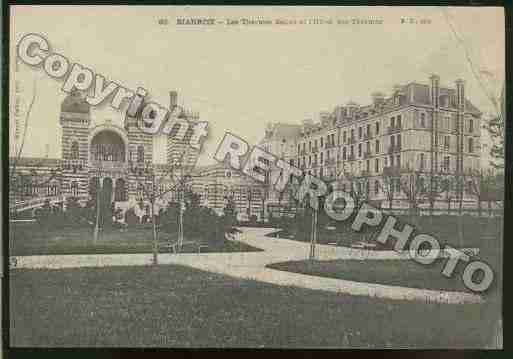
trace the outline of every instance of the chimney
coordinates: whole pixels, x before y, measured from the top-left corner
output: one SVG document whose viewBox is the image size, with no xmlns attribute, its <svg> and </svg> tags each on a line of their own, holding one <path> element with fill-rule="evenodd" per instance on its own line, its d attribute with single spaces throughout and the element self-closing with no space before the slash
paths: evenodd
<svg viewBox="0 0 513 359">
<path fill-rule="evenodd" d="M 335 109 L 335 115 L 337 122 L 339 122 L 343 120 L 345 113 L 345 108 L 342 106 L 337 106 Z"/>
<path fill-rule="evenodd" d="M 384 103 L 385 97 L 385 96 L 383 93 L 379 92 L 375 92 L 371 94 L 373 103 L 375 107 L 379 107 L 380 106 Z"/>
<path fill-rule="evenodd" d="M 440 107 L 439 106 L 439 89 L 440 77 L 437 75 L 433 74 L 430 78 L 430 90 L 431 104 L 436 108 Z"/>
<path fill-rule="evenodd" d="M 355 112 L 359 105 L 353 102 L 349 102 L 346 106 L 347 110 L 347 116 L 351 118 L 354 116 Z"/>
<path fill-rule="evenodd" d="M 460 79 L 456 80 L 456 95 L 457 107 L 460 111 L 464 111 L 465 109 L 465 84 L 464 80 Z"/>
<path fill-rule="evenodd" d="M 177 104 L 177 91 L 170 91 L 169 96 L 170 94 L 170 105 L 169 109 L 172 110 Z"/>
</svg>

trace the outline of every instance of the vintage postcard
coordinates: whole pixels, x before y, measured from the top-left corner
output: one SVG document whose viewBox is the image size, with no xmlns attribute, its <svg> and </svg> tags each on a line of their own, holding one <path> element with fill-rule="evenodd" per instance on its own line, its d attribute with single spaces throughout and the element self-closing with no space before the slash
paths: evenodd
<svg viewBox="0 0 513 359">
<path fill-rule="evenodd" d="M 9 202 L 9 287 L 9 347 L 91 347 L 408 348 L 502 348 L 502 261 L 504 188 L 505 59 L 505 24 L 503 8 L 495 7 L 107 6 L 25 6 L 9 8 L 9 192 L 3 195 Z"/>
</svg>

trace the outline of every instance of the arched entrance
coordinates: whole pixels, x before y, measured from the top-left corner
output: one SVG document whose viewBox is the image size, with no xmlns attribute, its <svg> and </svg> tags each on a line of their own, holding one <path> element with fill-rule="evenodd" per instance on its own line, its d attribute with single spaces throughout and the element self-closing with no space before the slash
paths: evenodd
<svg viewBox="0 0 513 359">
<path fill-rule="evenodd" d="M 116 132 L 112 130 L 106 129 L 99 132 L 92 137 L 90 145 L 90 155 L 91 161 L 103 161 L 123 163 L 126 159 L 126 145 L 122 137 Z"/>
</svg>

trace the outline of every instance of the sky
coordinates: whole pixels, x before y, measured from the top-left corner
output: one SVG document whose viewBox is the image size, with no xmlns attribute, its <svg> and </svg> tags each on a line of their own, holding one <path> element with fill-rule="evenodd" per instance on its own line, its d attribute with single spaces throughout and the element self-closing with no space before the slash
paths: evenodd
<svg viewBox="0 0 513 359">
<path fill-rule="evenodd" d="M 268 122 L 298 123 L 307 118 L 317 119 L 319 111 L 330 111 L 336 106 L 352 101 L 362 104 L 371 103 L 370 94 L 376 90 L 389 94 L 394 85 L 412 82 L 428 83 L 430 74 L 435 73 L 441 77 L 441 85 L 453 87 L 457 78 L 465 79 L 467 97 L 486 115 L 494 110 L 483 89 L 498 95 L 502 87 L 505 70 L 505 52 L 504 15 L 501 8 L 379 7 L 195 7 L 60 6 L 11 6 L 11 86 L 15 78 L 22 84 L 23 93 L 18 95 L 27 104 L 36 85 L 36 96 L 23 155 L 59 158 L 61 154 L 59 115 L 61 103 L 66 94 L 61 90 L 62 81 L 49 77 L 42 68 L 20 64 L 16 73 L 14 63 L 15 46 L 24 34 L 32 32 L 43 35 L 49 42 L 52 50 L 132 90 L 142 87 L 148 90 L 151 99 L 167 107 L 169 103 L 169 91 L 178 90 L 178 103 L 200 113 L 200 120 L 209 121 L 209 136 L 198 164 L 213 164 L 213 155 L 226 130 L 256 144 L 262 137 Z M 246 18 L 259 19 L 310 19 L 317 18 L 338 20 L 363 19 L 380 19 L 382 24 L 368 25 L 343 24 L 321 25 L 176 25 L 176 17 L 206 17 L 221 20 Z M 123 112 L 99 106 L 92 111 L 93 124 L 100 124 L 109 119 L 118 124 L 122 124 Z M 164 162 L 163 136 L 156 136 L 154 153 L 157 162 Z M 475 71 L 483 77 L 481 85 L 474 76 L 467 57 L 472 61 Z M 452 23 L 466 50 L 454 35 L 446 19 Z M 417 24 L 401 23 L 401 17 L 417 19 Z M 158 19 L 168 19 L 169 25 L 158 25 Z M 14 91 L 11 89 L 11 109 L 14 110 Z M 428 19 L 430 24 L 419 24 L 422 19 Z"/>
</svg>

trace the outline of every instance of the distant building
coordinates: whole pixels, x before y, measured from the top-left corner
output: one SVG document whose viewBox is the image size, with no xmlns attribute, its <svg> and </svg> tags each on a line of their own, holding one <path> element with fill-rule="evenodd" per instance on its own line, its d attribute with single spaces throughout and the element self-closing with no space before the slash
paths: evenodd
<svg viewBox="0 0 513 359">
<path fill-rule="evenodd" d="M 211 208 L 219 215 L 223 215 L 226 205 L 230 199 L 234 202 L 237 214 L 237 219 L 241 221 L 247 221 L 253 218 L 260 221 L 264 216 L 264 210 L 267 196 L 265 187 L 251 178 L 238 171 L 226 167 L 222 164 L 215 164 L 213 165 L 196 168 L 193 172 L 187 186 L 194 192 L 200 195 L 200 201 L 202 205 Z"/>
</svg>

